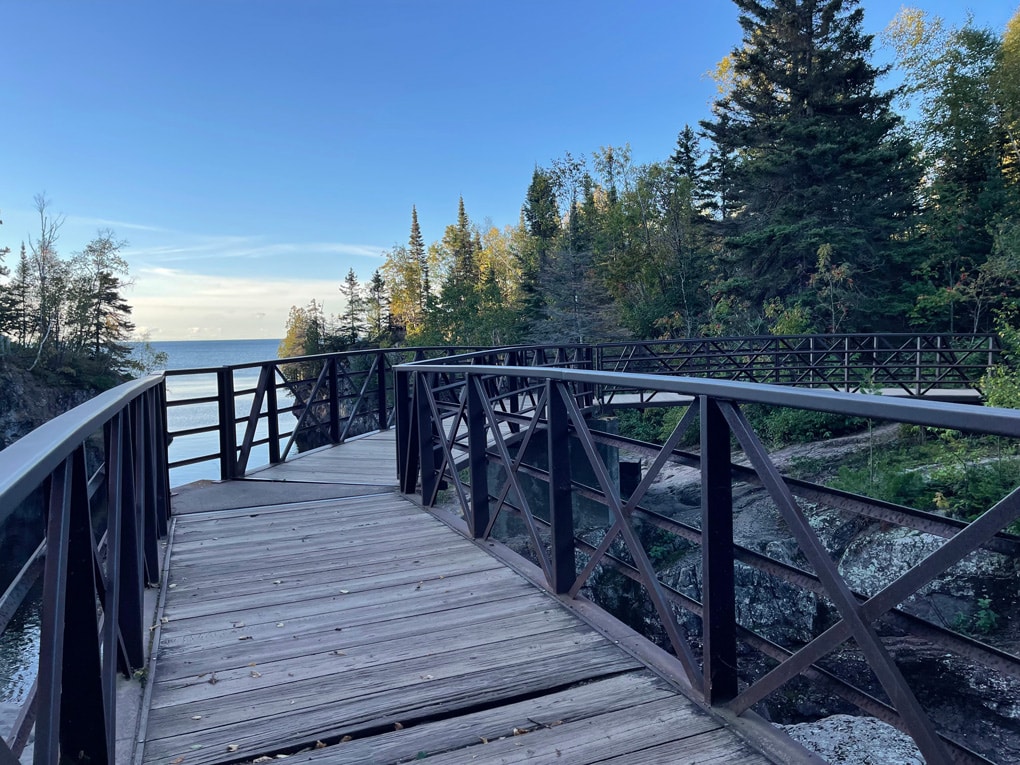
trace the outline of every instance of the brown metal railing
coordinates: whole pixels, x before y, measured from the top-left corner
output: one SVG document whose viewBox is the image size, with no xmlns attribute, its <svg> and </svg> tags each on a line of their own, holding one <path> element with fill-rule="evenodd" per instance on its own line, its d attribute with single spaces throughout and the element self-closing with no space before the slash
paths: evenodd
<svg viewBox="0 0 1020 765">
<path fill-rule="evenodd" d="M 594 571 L 611 569 L 640 584 L 651 605 L 668 647 L 683 665 L 683 681 L 709 704 L 742 713 L 797 678 L 807 678 L 829 692 L 911 735 L 928 763 L 992 762 L 971 743 L 953 738 L 919 701 L 879 633 L 898 630 L 936 650 L 976 664 L 1008 682 L 1020 680 L 1020 658 L 949 627 L 921 619 L 902 603 L 976 550 L 991 550 L 1016 559 L 1020 540 L 1005 530 L 1020 518 L 1020 488 L 968 523 L 785 477 L 776 466 L 744 411 L 747 404 L 794 408 L 1020 440 L 1020 411 L 738 382 L 642 374 L 425 362 L 397 366 L 398 432 L 402 491 L 420 491 L 426 505 L 435 504 L 441 487 L 448 486 L 472 536 L 489 539 L 502 516 L 514 515 L 551 592 L 573 597 L 589 586 Z M 838 508 L 847 513 L 940 536 L 946 540 L 937 550 L 874 593 L 859 593 L 850 588 L 804 512 L 808 502 Z M 736 618 L 734 573 L 737 565 L 752 567 L 829 603 L 837 617 L 805 645 L 780 645 Z M 664 443 L 654 446 L 591 429 L 592 390 L 653 392 L 689 397 L 693 402 Z M 733 487 L 737 482 L 763 487 L 798 548 L 802 563 L 794 565 L 735 543 Z M 701 547 L 701 597 L 663 582 L 638 531 L 649 526 Z M 696 466 L 701 476 L 700 525 L 690 525 L 641 505 L 665 464 Z M 862 687 L 828 669 L 825 660 L 851 639 L 876 679 L 875 687 Z M 633 491 L 620 491 L 601 446 L 624 448 L 641 453 L 647 466 Z M 610 520 L 593 536 L 580 533 L 574 502 L 579 496 L 601 505 Z M 768 672 L 748 675 L 746 651 L 775 664 Z M 700 448 L 695 452 L 679 448 L 687 433 L 697 429 Z M 684 630 L 683 611 L 698 617 L 702 626 L 696 634 Z M 540 503 L 524 484 L 525 478 L 544 486 Z M 734 444 L 748 464 L 735 464 Z M 589 478 L 577 474 L 578 454 Z"/>
<path fill-rule="evenodd" d="M 42 578 L 40 647 L 37 673 L 12 729 L 0 741 L 0 764 L 16 764 L 35 725 L 34 763 L 80 762 L 113 763 L 116 737 L 116 683 L 118 671 L 128 678 L 144 665 L 148 633 L 143 606 L 143 588 L 159 580 L 158 539 L 166 535 L 169 516 L 169 491 L 165 444 L 165 407 L 162 377 L 154 376 L 122 385 L 45 424 L 0 453 L 0 527 L 15 513 L 31 509 L 44 527 L 44 538 L 0 596 L 0 634 L 19 609 L 32 607 L 26 600 Z"/>
</svg>

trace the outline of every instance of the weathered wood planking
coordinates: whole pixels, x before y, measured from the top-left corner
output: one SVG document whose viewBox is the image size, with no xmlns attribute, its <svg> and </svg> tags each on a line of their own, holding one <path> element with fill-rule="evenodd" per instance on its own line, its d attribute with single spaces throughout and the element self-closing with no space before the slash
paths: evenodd
<svg viewBox="0 0 1020 765">
<path fill-rule="evenodd" d="M 248 474 L 247 479 L 275 481 L 304 481 L 318 483 L 350 484 L 370 486 L 398 486 L 395 431 L 388 430 L 355 439 L 339 446 L 317 450 L 300 456 L 287 462 L 253 471 Z"/>
<path fill-rule="evenodd" d="M 395 493 L 192 513 L 175 519 L 158 646 L 140 763 L 194 765 L 249 761 L 263 754 L 296 753 L 286 761 L 316 763 L 382 763 L 412 760 L 424 754 L 435 762 L 612 762 L 627 763 L 730 762 L 742 765 L 768 762 L 626 653 L 484 551 Z M 361 464 L 341 454 L 345 449 L 380 455 L 385 444 L 392 460 L 392 436 L 383 434 L 305 456 L 283 468 L 310 460 Z M 354 480 L 348 468 L 305 467 L 299 469 L 327 480 Z M 310 749 L 324 739 L 330 747 Z"/>
</svg>

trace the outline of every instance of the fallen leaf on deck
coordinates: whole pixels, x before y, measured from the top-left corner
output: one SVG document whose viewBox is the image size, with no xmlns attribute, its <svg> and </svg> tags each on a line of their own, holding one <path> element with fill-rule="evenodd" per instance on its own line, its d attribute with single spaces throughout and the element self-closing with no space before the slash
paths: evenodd
<svg viewBox="0 0 1020 765">
<path fill-rule="evenodd" d="M 401 730 L 405 727 L 399 722 L 395 722 L 397 723 L 394 723 L 394 730 Z"/>
<path fill-rule="evenodd" d="M 430 680 L 434 677 L 430 674 L 426 674 L 419 676 L 424 680 Z"/>
<path fill-rule="evenodd" d="M 172 761 L 171 760 L 171 765 L 182 765 L 180 764 L 184 762 L 184 758 L 183 756 L 182 756 Z"/>
<path fill-rule="evenodd" d="M 250 676 L 253 678 L 258 678 L 262 676 L 263 675 L 259 672 L 253 670 L 253 671 L 250 672 Z"/>
<path fill-rule="evenodd" d="M 282 622 L 280 622 L 276 624 L 277 629 L 278 628 L 280 628 L 284 627 L 284 623 Z"/>
<path fill-rule="evenodd" d="M 354 739 L 349 735 L 346 735 L 341 739 L 341 743 L 346 743 Z"/>
<path fill-rule="evenodd" d="M 513 730 L 513 736 L 519 736 L 524 735 L 530 731 L 526 729 L 515 727 Z"/>
<path fill-rule="evenodd" d="M 215 685 L 218 681 L 218 680 L 215 675 L 215 673 L 212 673 L 212 674 L 207 682 L 211 685 Z"/>
<path fill-rule="evenodd" d="M 244 641 L 245 640 L 251 640 L 254 638 L 250 635 L 243 635 L 238 638 L 238 640 Z"/>
<path fill-rule="evenodd" d="M 194 715 L 190 718 L 193 720 L 200 720 L 202 719 L 202 715 Z"/>
<path fill-rule="evenodd" d="M 314 747 L 314 749 L 322 749 L 327 747 L 327 746 L 324 742 L 320 741 L 316 741 Z"/>
<path fill-rule="evenodd" d="M 230 752 L 234 752 L 238 750 L 239 749 L 239 745 L 235 744 L 228 744 L 226 748 L 226 751 Z"/>
<path fill-rule="evenodd" d="M 275 585 L 279 585 L 282 584 L 282 580 L 278 579 L 271 582 Z"/>
<path fill-rule="evenodd" d="M 484 744 L 488 744 L 489 742 L 488 738 L 484 737 L 480 737 L 481 742 Z"/>
<path fill-rule="evenodd" d="M 349 594 L 350 592 L 350 591 L 346 589 L 342 589 L 338 592 L 340 592 L 340 594 Z"/>
<path fill-rule="evenodd" d="M 170 584 L 168 586 L 169 589 L 177 588 L 175 587 L 178 586 L 174 583 Z"/>
</svg>

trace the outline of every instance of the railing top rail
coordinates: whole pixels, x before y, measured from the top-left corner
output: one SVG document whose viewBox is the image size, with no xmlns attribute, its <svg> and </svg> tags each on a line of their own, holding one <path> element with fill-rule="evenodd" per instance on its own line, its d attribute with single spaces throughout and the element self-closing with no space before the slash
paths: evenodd
<svg viewBox="0 0 1020 765">
<path fill-rule="evenodd" d="M 467 373 L 478 375 L 506 375 L 516 377 L 531 377 L 650 390 L 739 401 L 805 409 L 883 420 L 895 420 L 912 424 L 1020 438 L 1020 411 L 1007 409 L 911 399 L 895 399 L 878 395 L 814 389 L 802 389 L 785 386 L 714 379 L 600 371 L 576 370 L 553 367 L 515 367 L 474 365 L 463 369 Z M 433 362 L 419 362 L 396 366 L 397 371 L 414 372 L 449 372 L 452 365 Z"/>
<path fill-rule="evenodd" d="M 501 353 L 547 350 L 568 350 L 587 349 L 594 346 L 585 344 L 568 343 L 564 344 L 529 344 L 502 346 L 480 349 L 474 349 L 460 354 L 443 357 L 443 364 L 447 366 L 469 362 L 475 359 Z M 422 360 L 406 363 L 415 367 L 428 364 L 434 360 Z"/>
<path fill-rule="evenodd" d="M 147 390 L 160 384 L 163 380 L 162 373 L 130 381 L 100 394 L 72 410 L 58 416 L 38 427 L 4 450 L 0 451 L 0 506 L 9 508 L 18 505 L 82 443 L 134 399 Z"/>
<path fill-rule="evenodd" d="M 168 370 L 163 373 L 167 376 L 178 376 L 198 374 L 213 374 L 221 372 L 223 369 L 238 370 L 256 368 L 268 364 L 292 364 L 319 361 L 337 357 L 353 357 L 367 355 L 376 355 L 380 353 L 396 355 L 410 353 L 436 351 L 447 352 L 455 350 L 466 350 L 475 351 L 476 347 L 448 346 L 402 346 L 397 347 L 362 349 L 343 351 L 336 351 L 317 354 L 270 359 L 229 365 Z"/>
<path fill-rule="evenodd" d="M 878 333 L 842 333 L 826 334 L 760 335 L 717 337 L 702 336 L 686 338 L 620 341 L 607 342 L 595 344 L 596 348 L 614 348 L 640 346 L 695 344 L 707 342 L 732 343 L 755 341 L 779 341 L 808 340 L 812 338 L 838 339 L 849 338 L 883 338 L 902 339 L 918 337 L 971 338 L 986 340 L 991 339 L 997 343 L 999 336 L 993 333 L 941 332 L 919 332 L 913 333 L 891 332 L 880 332 Z"/>
</svg>

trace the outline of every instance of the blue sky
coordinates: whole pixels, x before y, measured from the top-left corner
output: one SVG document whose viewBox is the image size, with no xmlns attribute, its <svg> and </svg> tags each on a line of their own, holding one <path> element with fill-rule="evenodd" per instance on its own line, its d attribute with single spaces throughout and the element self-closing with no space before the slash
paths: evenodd
<svg viewBox="0 0 1020 765">
<path fill-rule="evenodd" d="M 680 129 L 708 116 L 715 86 L 705 74 L 741 40 L 736 8 L 729 0 L 650 0 L 625 3 L 600 0 L 358 0 L 183 0 L 155 3 L 120 0 L 10 0 L 3 4 L 4 76 L 0 82 L 0 218 L 0 244 L 16 250 L 39 229 L 32 198 L 43 191 L 65 220 L 58 246 L 65 255 L 79 249 L 103 227 L 123 238 L 134 284 L 128 293 L 137 325 L 155 339 L 281 337 L 289 307 L 317 299 L 332 313 L 341 309 L 337 286 L 351 266 L 365 280 L 382 262 L 382 252 L 407 239 L 412 204 L 416 206 L 427 243 L 454 221 L 460 195 L 474 223 L 515 224 L 533 169 L 569 153 L 588 156 L 601 146 L 629 144 L 638 164 L 668 157 Z M 1016 0 L 915 0 L 909 4 L 959 24 L 970 7 L 978 24 L 1001 30 L 1018 7 Z M 901 0 L 863 0 L 868 32 L 879 33 L 900 8 Z"/>
</svg>

